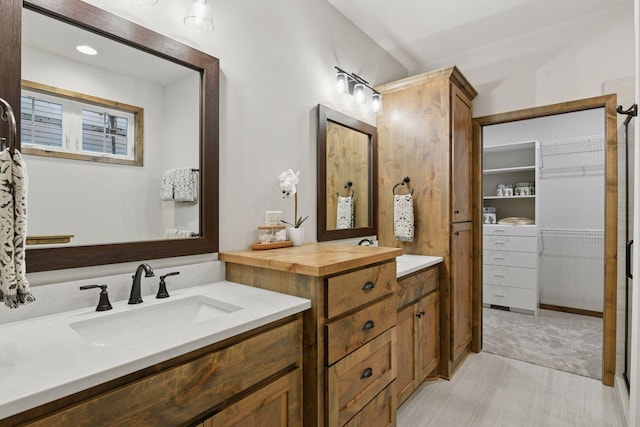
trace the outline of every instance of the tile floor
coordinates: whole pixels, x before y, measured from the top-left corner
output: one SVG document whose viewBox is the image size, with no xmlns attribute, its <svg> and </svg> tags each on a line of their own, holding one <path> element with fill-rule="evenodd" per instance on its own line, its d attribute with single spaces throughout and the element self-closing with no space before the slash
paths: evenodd
<svg viewBox="0 0 640 427">
<path fill-rule="evenodd" d="M 613 388 L 605 386 L 598 380 L 482 352 L 478 354 L 471 354 L 450 381 L 442 380 L 425 382 L 397 411 L 397 427 L 464 427 L 468 426 L 515 427 L 539 426 L 550 427 L 624 427 Z"/>
</svg>

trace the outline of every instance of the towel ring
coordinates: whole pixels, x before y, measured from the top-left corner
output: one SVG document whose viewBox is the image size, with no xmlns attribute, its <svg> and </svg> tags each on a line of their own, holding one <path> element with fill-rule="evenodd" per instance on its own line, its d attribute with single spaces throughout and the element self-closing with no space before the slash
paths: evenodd
<svg viewBox="0 0 640 427">
<path fill-rule="evenodd" d="M 408 176 L 404 178 L 403 179 L 400 183 L 398 183 L 394 186 L 392 191 L 394 195 L 398 195 L 395 191 L 398 186 L 403 186 L 406 184 L 408 188 L 408 183 L 410 182 L 410 178 Z M 412 188 L 410 194 L 413 195 L 414 191 Z"/>
<path fill-rule="evenodd" d="M 0 119 L 9 123 L 9 143 L 8 145 L 10 153 L 13 156 L 15 148 L 16 136 L 16 123 L 15 116 L 13 110 L 8 102 L 2 98 L 0 98 Z M 0 138 L 0 140 L 4 140 L 4 138 Z M 6 148 L 6 144 L 2 149 Z"/>
<path fill-rule="evenodd" d="M 355 198 L 355 191 L 352 187 L 353 183 L 350 179 L 345 185 L 344 188 L 348 190 L 347 191 L 346 197 L 352 196 L 350 197 Z M 338 196 L 340 196 L 340 194 L 338 191 Z M 348 193 L 351 192 L 351 194 Z"/>
</svg>

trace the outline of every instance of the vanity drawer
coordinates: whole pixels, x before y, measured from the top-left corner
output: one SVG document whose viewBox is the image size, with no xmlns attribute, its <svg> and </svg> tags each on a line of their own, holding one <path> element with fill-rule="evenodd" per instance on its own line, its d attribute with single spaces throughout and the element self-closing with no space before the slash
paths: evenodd
<svg viewBox="0 0 640 427">
<path fill-rule="evenodd" d="M 537 252 L 537 237 L 512 236 L 506 235 L 493 236 L 483 235 L 483 249 L 492 250 L 505 250 L 527 252 Z"/>
<path fill-rule="evenodd" d="M 525 289 L 485 284 L 483 287 L 483 303 L 491 305 L 492 304 L 514 308 L 536 311 L 537 307 L 537 290 Z"/>
<path fill-rule="evenodd" d="M 327 369 L 327 380 L 328 384 L 327 397 L 328 409 L 327 420 L 329 426 L 341 426 L 351 419 L 395 379 L 395 326 L 389 330 L 345 357 L 335 364 Z"/>
<path fill-rule="evenodd" d="M 533 290 L 537 289 L 537 270 L 534 268 L 529 268 L 511 267 L 488 265 L 483 265 L 483 283 L 504 286 L 510 286 L 520 288 L 533 289 Z"/>
<path fill-rule="evenodd" d="M 397 382 L 393 381 L 345 425 L 345 427 L 382 427 L 395 426 L 396 416 L 396 393 L 395 388 Z"/>
<path fill-rule="evenodd" d="M 483 265 L 508 266 L 530 268 L 537 268 L 537 252 L 525 252 L 509 251 L 483 250 Z"/>
<path fill-rule="evenodd" d="M 395 292 L 396 285 L 395 268 L 395 262 L 387 262 L 387 263 L 328 278 L 327 281 L 327 317 L 330 319 L 340 315 L 389 294 Z"/>
<path fill-rule="evenodd" d="M 398 279 L 397 282 L 397 307 L 401 308 L 419 299 L 423 296 L 433 291 L 438 289 L 439 281 L 439 266 L 434 266 L 427 269 Z"/>
<path fill-rule="evenodd" d="M 330 365 L 374 338 L 395 325 L 397 313 L 395 299 L 388 297 L 374 304 L 368 306 L 354 313 L 347 316 L 328 323 L 326 336 L 327 342 L 327 364 Z"/>
</svg>

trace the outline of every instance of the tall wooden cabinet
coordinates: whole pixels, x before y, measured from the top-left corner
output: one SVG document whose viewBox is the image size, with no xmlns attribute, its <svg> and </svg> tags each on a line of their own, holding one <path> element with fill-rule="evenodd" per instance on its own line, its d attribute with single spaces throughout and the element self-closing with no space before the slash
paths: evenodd
<svg viewBox="0 0 640 427">
<path fill-rule="evenodd" d="M 472 99 L 478 94 L 458 69 L 453 67 L 411 77 L 376 87 L 383 95 L 384 111 L 377 120 L 379 163 L 379 192 L 378 233 L 380 246 L 400 247 L 407 254 L 442 256 L 445 260 L 440 266 L 440 353 L 439 374 L 449 378 L 470 350 L 474 318 L 474 306 L 481 304 L 473 299 L 473 288 L 480 285 L 479 271 L 473 268 L 473 252 L 474 242 L 481 237 L 481 198 L 478 187 L 472 183 L 481 178 L 481 151 L 474 147 L 472 133 Z M 405 177 L 410 177 L 409 185 L 401 187 L 404 191 L 413 191 L 415 224 L 414 242 L 401 242 L 396 240 L 393 231 L 394 216 L 393 187 Z M 479 343 L 480 337 L 478 332 L 474 337 Z"/>
</svg>

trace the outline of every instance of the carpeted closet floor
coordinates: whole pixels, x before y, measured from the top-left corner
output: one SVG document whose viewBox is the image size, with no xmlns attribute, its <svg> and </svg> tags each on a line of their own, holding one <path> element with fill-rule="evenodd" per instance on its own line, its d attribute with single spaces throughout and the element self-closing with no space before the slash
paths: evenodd
<svg viewBox="0 0 640 427">
<path fill-rule="evenodd" d="M 602 318 L 565 313 L 548 310 L 540 310 L 536 316 L 488 308 L 484 307 L 483 312 L 483 351 L 502 356 L 601 380 L 602 344 Z"/>
</svg>

